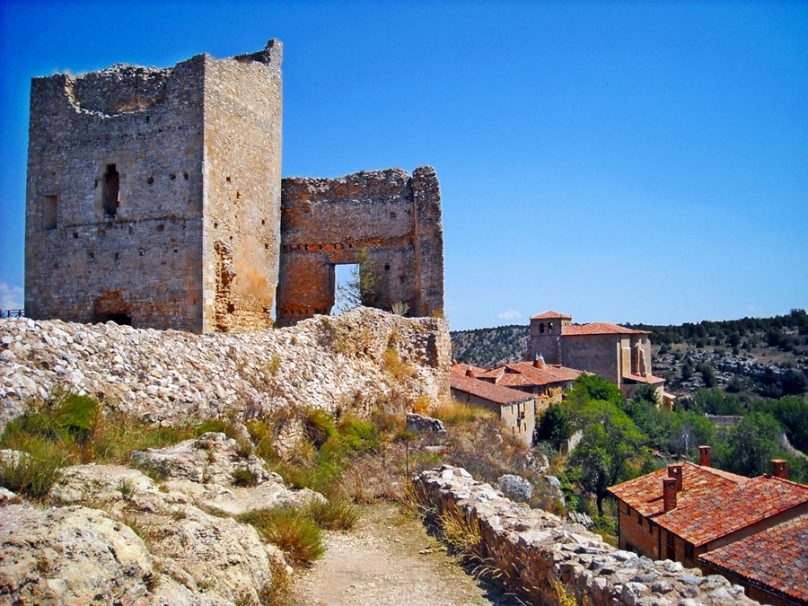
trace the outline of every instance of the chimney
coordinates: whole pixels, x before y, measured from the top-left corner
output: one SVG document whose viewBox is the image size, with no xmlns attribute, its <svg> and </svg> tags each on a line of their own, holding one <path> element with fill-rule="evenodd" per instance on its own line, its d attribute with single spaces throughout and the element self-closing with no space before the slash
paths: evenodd
<svg viewBox="0 0 808 606">
<path fill-rule="evenodd" d="M 475 378 L 474 372 L 471 367 L 467 368 L 465 374 L 466 376 L 471 378 Z"/>
<path fill-rule="evenodd" d="M 707 467 L 711 467 L 711 454 L 710 456 L 711 448 L 709 445 L 699 445 L 699 462 L 700 466 Z"/>
<path fill-rule="evenodd" d="M 545 368 L 545 362 L 542 354 L 538 354 L 535 358 L 533 365 L 536 368 L 541 369 Z"/>
<path fill-rule="evenodd" d="M 668 476 L 675 481 L 674 487 L 677 492 L 683 490 L 683 478 L 682 476 L 683 468 L 682 464 L 675 464 L 667 466 Z"/>
<path fill-rule="evenodd" d="M 676 508 L 677 500 L 676 479 L 672 478 L 663 478 L 663 511 L 667 512 Z"/>
<path fill-rule="evenodd" d="M 772 469 L 772 475 L 779 478 L 788 480 L 789 478 L 787 461 L 780 459 L 771 459 Z"/>
</svg>

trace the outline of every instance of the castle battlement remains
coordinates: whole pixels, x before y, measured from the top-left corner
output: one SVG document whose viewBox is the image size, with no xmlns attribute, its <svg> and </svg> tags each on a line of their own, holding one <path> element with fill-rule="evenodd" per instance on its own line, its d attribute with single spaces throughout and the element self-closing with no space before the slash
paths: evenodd
<svg viewBox="0 0 808 606">
<path fill-rule="evenodd" d="M 124 65 L 78 76 L 62 74 L 32 79 L 26 210 L 25 313 L 33 318 L 88 322 L 112 320 L 140 327 L 171 328 L 195 332 L 256 330 L 269 326 L 281 271 L 279 320 L 289 324 L 317 313 L 328 313 L 333 302 L 334 265 L 355 262 L 360 249 L 367 249 L 378 287 L 368 299 L 382 308 L 402 300 L 420 315 L 428 315 L 443 307 L 443 263 L 439 185 L 432 169 L 417 169 L 412 177 L 401 171 L 380 171 L 396 186 L 380 184 L 386 177 L 314 180 L 305 188 L 299 178 L 282 183 L 282 44 L 271 39 L 263 50 L 222 60 L 201 54 L 165 70 Z M 282 191 L 289 192 L 287 229 L 281 232 Z"/>
</svg>

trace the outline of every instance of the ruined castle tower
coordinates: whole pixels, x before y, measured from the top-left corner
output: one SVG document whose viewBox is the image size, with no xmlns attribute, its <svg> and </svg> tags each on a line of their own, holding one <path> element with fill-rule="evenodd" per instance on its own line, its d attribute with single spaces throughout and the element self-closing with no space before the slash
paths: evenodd
<svg viewBox="0 0 808 606">
<path fill-rule="evenodd" d="M 25 299 L 27 316 L 85 322 L 112 320 L 141 327 L 172 328 L 197 332 L 247 330 L 268 327 L 278 278 L 281 192 L 282 46 L 272 39 L 261 52 L 220 60 L 201 54 L 165 70 L 121 65 L 77 77 L 61 74 L 32 80 L 26 215 Z"/>
</svg>

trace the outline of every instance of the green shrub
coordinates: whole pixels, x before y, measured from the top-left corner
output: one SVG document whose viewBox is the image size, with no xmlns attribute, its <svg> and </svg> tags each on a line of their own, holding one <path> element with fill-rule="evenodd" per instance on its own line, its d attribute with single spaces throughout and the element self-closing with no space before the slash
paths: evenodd
<svg viewBox="0 0 808 606">
<path fill-rule="evenodd" d="M 371 423 L 363 421 L 353 416 L 348 415 L 343 418 L 339 425 L 339 430 L 340 440 L 344 453 L 351 454 L 366 452 L 379 449 L 379 432 Z"/>
<path fill-rule="evenodd" d="M 237 469 L 232 474 L 233 483 L 237 486 L 256 486 L 258 483 L 258 479 L 255 473 L 248 469 Z"/>
<path fill-rule="evenodd" d="M 65 453 L 59 445 L 40 436 L 31 436 L 24 440 L 19 440 L 16 446 L 22 452 L 17 460 L 6 459 L 0 464 L 0 486 L 34 499 L 41 499 L 45 497 L 54 483 L 59 477 L 61 468 L 67 464 Z"/>
<path fill-rule="evenodd" d="M 308 514 L 317 524 L 320 528 L 330 530 L 348 530 L 354 527 L 359 518 L 359 511 L 357 507 L 347 499 L 343 498 L 334 498 L 324 502 L 312 502 L 308 509 Z"/>
<path fill-rule="evenodd" d="M 219 419 L 212 419 L 199 423 L 194 430 L 197 437 L 205 433 L 214 432 L 224 433 L 228 438 L 237 439 L 239 438 L 240 434 L 233 424 Z"/>
<path fill-rule="evenodd" d="M 307 437 L 318 448 L 322 446 L 328 439 L 336 436 L 337 432 L 332 414 L 323 409 L 311 408 L 306 413 L 305 425 Z"/>
<path fill-rule="evenodd" d="M 312 518 L 308 517 L 304 511 L 288 508 L 277 508 L 250 512 L 237 517 L 238 521 L 253 525 L 264 540 L 278 546 L 290 560 L 301 565 L 315 560 L 322 556 L 325 549 L 322 543 L 322 533 L 319 527 Z"/>
</svg>

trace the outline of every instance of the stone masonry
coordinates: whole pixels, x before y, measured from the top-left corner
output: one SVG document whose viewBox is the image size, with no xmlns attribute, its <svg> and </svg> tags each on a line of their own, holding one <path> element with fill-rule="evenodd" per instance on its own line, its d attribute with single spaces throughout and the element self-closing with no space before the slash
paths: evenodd
<svg viewBox="0 0 808 606">
<path fill-rule="evenodd" d="M 367 251 L 367 268 L 373 278 L 373 292 L 364 294 L 363 304 L 390 310 L 396 302 L 405 302 L 416 316 L 429 316 L 443 308 L 443 245 L 439 184 L 434 169 L 421 166 L 410 175 L 399 169 L 358 173 L 335 179 L 288 178 L 283 180 L 282 200 L 280 285 L 278 291 L 278 323 L 287 325 L 316 314 L 328 314 L 335 303 L 335 265 L 359 262 L 360 251 Z"/>
<path fill-rule="evenodd" d="M 284 254 L 281 247 L 282 45 L 273 39 L 259 52 L 218 60 L 204 53 L 165 69 L 120 65 L 79 76 L 60 74 L 32 80 L 26 211 L 25 307 L 28 317 L 82 322 L 114 321 L 132 326 L 193 331 L 249 331 L 269 327 L 281 268 L 279 319 L 286 324 L 329 311 L 334 302 L 333 265 L 354 262 L 361 247 L 368 249 L 378 287 L 366 304 L 388 308 L 397 300 L 408 303 L 414 315 L 428 315 L 443 307 L 443 268 L 440 199 L 437 179 L 432 168 L 418 168 L 411 176 L 399 170 L 355 174 L 341 179 L 287 179 L 284 183 Z"/>
<path fill-rule="evenodd" d="M 269 326 L 277 275 L 279 236 L 281 141 L 281 44 L 273 39 L 262 52 L 221 60 L 200 54 L 167 70 L 120 65 L 78 77 L 61 74 L 32 80 L 26 220 L 26 313 L 35 318 L 55 318 L 83 322 L 113 320 L 134 325 L 195 331 L 255 329 Z"/>
<path fill-rule="evenodd" d="M 453 511 L 470 524 L 479 526 L 481 538 L 482 568 L 490 571 L 526 604 L 557 606 L 571 603 L 604 606 L 623 604 L 630 606 L 711 606 L 754 605 L 759 603 L 745 596 L 743 588 L 718 575 L 704 576 L 699 569 L 688 569 L 671 560 L 657 561 L 626 551 L 615 549 L 579 524 L 569 524 L 553 514 L 513 502 L 487 484 L 476 481 L 463 469 L 446 465 L 438 469 L 423 472 L 412 479 L 421 502 L 441 516 Z"/>
</svg>

